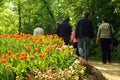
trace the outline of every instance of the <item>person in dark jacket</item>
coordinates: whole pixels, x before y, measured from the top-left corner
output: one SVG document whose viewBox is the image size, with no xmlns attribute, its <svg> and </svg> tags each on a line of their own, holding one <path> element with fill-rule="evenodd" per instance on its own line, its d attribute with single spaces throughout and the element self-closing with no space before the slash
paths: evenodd
<svg viewBox="0 0 120 80">
<path fill-rule="evenodd" d="M 67 45 L 68 45 L 70 41 L 71 31 L 72 33 L 72 28 L 69 23 L 70 19 L 68 18 L 67 18 L 62 22 L 64 23 L 59 24 L 59 25 L 55 33 L 56 34 L 64 40 L 66 46 Z"/>
<path fill-rule="evenodd" d="M 86 60 L 88 60 L 89 54 L 90 50 L 89 52 L 90 48 L 90 41 L 94 40 L 93 39 L 94 30 L 93 29 L 93 25 L 92 21 L 91 21 L 88 19 L 89 13 L 88 11 L 84 11 L 83 13 L 83 17 L 78 21 L 76 26 L 75 33 L 76 34 L 75 37 L 79 39 L 78 46 L 79 48 L 80 46 L 83 50 L 83 54 L 81 56 Z"/>
</svg>

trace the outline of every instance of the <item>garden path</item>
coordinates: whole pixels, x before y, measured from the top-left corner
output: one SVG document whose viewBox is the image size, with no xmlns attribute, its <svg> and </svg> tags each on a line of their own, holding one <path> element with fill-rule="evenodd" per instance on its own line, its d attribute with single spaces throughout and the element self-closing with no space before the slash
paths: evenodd
<svg viewBox="0 0 120 80">
<path fill-rule="evenodd" d="M 102 64 L 102 62 L 96 61 L 90 61 L 91 66 L 92 65 L 100 71 L 101 71 L 102 74 L 109 80 L 120 80 L 120 63 L 116 63 L 112 62 L 113 63 Z"/>
</svg>

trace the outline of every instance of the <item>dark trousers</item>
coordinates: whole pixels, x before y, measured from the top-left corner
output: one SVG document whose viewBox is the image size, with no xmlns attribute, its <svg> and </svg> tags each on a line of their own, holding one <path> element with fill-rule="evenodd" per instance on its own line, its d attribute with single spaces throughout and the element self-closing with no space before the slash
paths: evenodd
<svg viewBox="0 0 120 80">
<path fill-rule="evenodd" d="M 78 46 L 78 42 L 74 42 L 76 43 L 73 43 L 73 46 L 76 50 L 76 55 L 79 56 L 81 55 L 79 55 Z"/>
<path fill-rule="evenodd" d="M 111 58 L 110 47 L 111 39 L 101 38 L 100 41 L 102 52 L 102 62 L 105 63 L 108 61 L 109 62 L 111 62 Z"/>
<path fill-rule="evenodd" d="M 65 43 L 65 45 L 69 45 L 70 43 L 70 37 L 62 37 Z"/>
</svg>

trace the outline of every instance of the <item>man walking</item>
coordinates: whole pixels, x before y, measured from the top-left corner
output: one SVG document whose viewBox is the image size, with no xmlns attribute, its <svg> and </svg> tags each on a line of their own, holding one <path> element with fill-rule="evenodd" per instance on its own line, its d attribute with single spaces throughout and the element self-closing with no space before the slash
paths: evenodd
<svg viewBox="0 0 120 80">
<path fill-rule="evenodd" d="M 93 25 L 92 20 L 91 22 L 88 18 L 89 16 L 89 12 L 88 11 L 84 11 L 83 14 L 82 18 L 77 22 L 75 33 L 76 34 L 75 37 L 79 39 L 78 46 L 78 48 L 82 48 L 83 52 L 84 53 L 80 55 L 83 56 L 84 59 L 87 60 L 88 60 L 89 54 L 90 50 L 89 52 L 90 48 L 90 41 L 94 40 L 93 39 L 94 30 L 93 29 Z"/>
<path fill-rule="evenodd" d="M 70 19 L 68 18 L 67 18 L 62 22 L 64 23 L 59 24 L 59 25 L 55 33 L 56 34 L 60 37 L 63 38 L 63 39 L 65 43 L 65 45 L 69 45 L 70 41 L 71 31 L 72 33 L 72 28 L 69 23 Z"/>
</svg>

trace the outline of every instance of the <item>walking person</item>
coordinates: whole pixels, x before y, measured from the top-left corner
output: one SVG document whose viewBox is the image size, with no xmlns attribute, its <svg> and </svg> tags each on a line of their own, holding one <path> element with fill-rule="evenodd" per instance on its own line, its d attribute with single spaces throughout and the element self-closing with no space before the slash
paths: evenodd
<svg viewBox="0 0 120 80">
<path fill-rule="evenodd" d="M 82 48 L 83 52 L 83 54 L 81 56 L 87 61 L 89 57 L 90 48 L 90 44 L 93 39 L 94 29 L 93 28 L 93 24 L 91 20 L 89 20 L 88 16 L 89 18 L 89 12 L 88 11 L 84 11 L 82 17 L 77 23 L 75 33 L 75 37 L 79 39 L 78 46 L 78 47 Z"/>
<path fill-rule="evenodd" d="M 36 23 L 35 25 L 35 29 L 33 31 L 33 36 L 38 35 L 44 35 L 44 29 L 40 27 L 39 23 Z"/>
<path fill-rule="evenodd" d="M 79 56 L 80 56 L 78 49 L 78 40 L 79 39 L 75 38 L 75 30 L 73 30 L 71 34 L 70 41 L 73 45 L 73 46 L 76 50 L 76 55 Z"/>
<path fill-rule="evenodd" d="M 67 18 L 62 22 L 64 23 L 59 24 L 59 25 L 55 33 L 56 34 L 64 40 L 66 46 L 67 45 L 70 43 L 70 38 L 72 30 L 72 28 L 69 23 L 70 19 L 68 18 Z"/>
<path fill-rule="evenodd" d="M 102 19 L 102 24 L 99 26 L 97 34 L 96 43 L 97 45 L 99 40 L 100 40 L 100 43 L 102 51 L 102 60 L 103 64 L 106 64 L 107 60 L 109 64 L 110 62 L 111 64 L 111 55 L 110 51 L 111 37 L 111 30 L 113 34 L 114 33 L 114 29 L 113 28 L 108 22 L 106 18 Z M 110 29 L 110 27 L 111 27 L 111 28 Z"/>
</svg>

